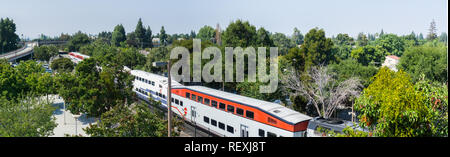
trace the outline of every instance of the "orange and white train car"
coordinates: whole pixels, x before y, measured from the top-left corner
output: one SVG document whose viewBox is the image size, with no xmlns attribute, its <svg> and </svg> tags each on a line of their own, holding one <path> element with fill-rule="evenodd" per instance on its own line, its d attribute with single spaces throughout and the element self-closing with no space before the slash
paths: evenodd
<svg viewBox="0 0 450 157">
<path fill-rule="evenodd" d="M 310 117 L 275 103 L 260 100 L 201 86 L 184 86 L 177 82 L 172 81 L 172 111 L 184 119 L 222 136 L 233 137 L 305 137 L 308 124 L 312 117 Z M 155 100 L 160 101 L 163 107 L 167 107 L 167 77 L 162 76 L 138 70 L 132 70 L 131 73 L 135 77 L 133 89 L 141 99 L 147 99 L 150 97 Z"/>
</svg>

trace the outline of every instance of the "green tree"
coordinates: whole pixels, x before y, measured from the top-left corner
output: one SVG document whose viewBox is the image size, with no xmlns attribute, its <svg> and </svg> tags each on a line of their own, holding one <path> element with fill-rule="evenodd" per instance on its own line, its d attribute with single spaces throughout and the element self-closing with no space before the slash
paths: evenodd
<svg viewBox="0 0 450 157">
<path fill-rule="evenodd" d="M 354 39 L 347 34 L 345 34 L 339 33 L 334 40 L 335 40 L 336 45 L 350 45 L 350 46 L 354 45 Z"/>
<path fill-rule="evenodd" d="M 388 55 L 395 55 L 401 57 L 405 49 L 405 44 L 403 39 L 394 34 L 386 34 L 382 36 L 381 36 L 375 40 L 375 43 L 376 45 L 381 47 L 381 49 L 379 50 L 383 51 L 383 54 Z"/>
<path fill-rule="evenodd" d="M 114 30 L 112 34 L 112 37 L 111 44 L 116 46 L 120 46 L 120 43 L 126 41 L 126 37 L 125 30 L 122 24 L 118 24 L 120 25 L 115 26 Z"/>
<path fill-rule="evenodd" d="M 325 37 L 325 33 L 323 29 L 319 29 L 315 28 L 313 29 L 312 29 L 306 34 L 305 38 L 304 43 L 301 47 L 302 51 L 304 51 L 306 55 L 305 64 L 305 71 L 307 71 L 311 66 L 316 65 L 327 64 L 331 61 L 334 60 L 334 54 L 332 54 L 333 50 L 332 52 L 333 43 L 331 39 Z"/>
<path fill-rule="evenodd" d="M 295 47 L 295 45 L 293 45 L 291 41 L 285 34 L 281 33 L 276 33 L 271 35 L 271 39 L 272 39 L 275 46 L 279 48 L 279 53 L 284 55 L 288 53 L 289 49 Z"/>
<path fill-rule="evenodd" d="M 11 51 L 17 49 L 17 44 L 19 41 L 20 40 L 18 35 L 14 32 L 16 32 L 16 26 L 12 19 L 7 18 L 5 19 L 1 18 L 0 21 L 0 54 L 3 53 Z"/>
<path fill-rule="evenodd" d="M 270 37 L 270 32 L 269 32 L 265 29 L 262 27 L 259 30 L 258 28 L 257 34 L 257 38 L 256 40 L 257 46 L 261 46 L 272 47 L 274 46 L 274 43 Z"/>
<path fill-rule="evenodd" d="M 364 46 L 368 45 L 368 40 L 367 36 L 363 33 L 361 33 L 363 32 L 359 33 L 357 38 L 356 45 L 359 46 Z"/>
<path fill-rule="evenodd" d="M 225 46 L 230 47 L 241 47 L 245 48 L 256 44 L 257 33 L 256 32 L 256 27 L 252 25 L 247 21 L 244 22 L 240 20 L 236 20 L 236 21 L 230 23 L 222 35 L 222 41 Z"/>
<path fill-rule="evenodd" d="M 159 34 L 160 41 L 162 46 L 166 46 L 168 42 L 168 35 L 167 35 L 165 30 L 164 27 L 165 26 L 162 26 L 160 32 L 160 36 Z"/>
<path fill-rule="evenodd" d="M 297 47 L 296 47 L 289 49 L 288 54 L 284 56 L 284 57 L 288 63 L 294 67 L 294 69 L 301 71 L 303 71 L 305 68 L 306 53 L 305 53 L 304 49 L 301 49 Z M 282 71 L 284 70 L 283 68 Z"/>
<path fill-rule="evenodd" d="M 78 32 L 74 34 L 72 38 L 68 41 L 67 46 L 70 52 L 71 51 L 79 51 L 80 47 L 82 47 L 82 46 L 90 43 L 90 38 L 85 34 L 80 31 L 78 31 Z"/>
<path fill-rule="evenodd" d="M 353 59 L 347 59 L 342 61 L 338 64 L 331 64 L 329 65 L 330 69 L 336 73 L 337 83 L 343 82 L 344 81 L 353 77 L 357 77 L 360 79 L 363 86 L 366 87 L 371 83 L 371 78 L 376 74 L 378 70 L 375 66 L 371 65 L 369 66 L 365 66 Z"/>
<path fill-rule="evenodd" d="M 116 106 L 112 109 L 101 116 L 101 121 L 97 124 L 91 125 L 85 129 L 86 133 L 94 137 L 166 137 L 168 132 L 167 129 L 167 121 L 162 118 L 163 114 L 152 111 L 147 105 L 141 103 L 137 103 L 135 107 L 131 108 L 126 106 L 120 105 Z M 172 136 L 177 136 L 179 132 L 172 131 Z M 179 122 L 176 126 L 179 127 Z M 155 104 L 157 102 L 151 101 Z"/>
<path fill-rule="evenodd" d="M 374 77 L 374 81 L 370 84 L 368 88 L 364 89 L 362 96 L 356 99 L 355 108 L 359 113 L 360 126 L 368 128 L 375 133 L 375 136 L 390 137 L 401 137 L 424 136 L 430 136 L 432 132 L 431 128 L 428 126 L 430 122 L 427 106 L 422 103 L 426 100 L 422 92 L 416 91 L 407 73 L 400 70 L 396 72 L 390 70 L 386 67 L 382 67 Z"/>
<path fill-rule="evenodd" d="M 205 25 L 205 26 L 200 29 L 196 37 L 197 38 L 201 39 L 203 41 L 212 41 L 212 39 L 214 39 L 215 34 L 215 30 L 210 26 Z"/>
<path fill-rule="evenodd" d="M 449 80 L 447 75 L 448 71 L 447 57 L 447 46 L 430 46 L 424 45 L 422 46 L 409 48 L 400 59 L 398 67 L 402 69 L 410 74 L 413 82 L 415 82 L 420 79 L 421 74 L 425 74 L 426 78 L 432 81 L 445 82 Z"/>
<path fill-rule="evenodd" d="M 427 40 L 431 40 L 429 41 L 436 39 L 437 37 L 437 31 L 436 24 L 434 20 L 434 18 L 430 24 L 429 32 L 427 36 Z"/>
<path fill-rule="evenodd" d="M 13 67 L 11 67 L 9 63 L 5 60 L 0 59 L 0 98 L 5 98 L 6 100 L 10 100 L 16 98 L 19 94 L 23 92 L 26 85 L 24 80 Z"/>
<path fill-rule="evenodd" d="M 380 50 L 380 47 L 378 47 L 370 45 L 366 45 L 366 46 L 356 48 L 351 51 L 351 56 L 352 58 L 357 60 L 360 63 L 365 66 L 369 65 L 373 65 L 376 63 L 382 63 L 380 62 L 384 59 L 385 55 L 383 50 Z"/>
<path fill-rule="evenodd" d="M 439 37 L 439 41 L 442 42 L 446 43 L 447 45 L 448 39 L 447 33 L 444 32 L 443 31 Z"/>
<path fill-rule="evenodd" d="M 72 72 L 74 68 L 74 64 L 70 59 L 66 58 L 59 58 L 54 60 L 53 60 L 51 64 L 51 69 L 52 69 L 58 72 Z"/>
<path fill-rule="evenodd" d="M 152 36 L 152 31 L 150 27 L 148 26 L 145 32 L 144 43 L 145 47 L 153 48 L 151 47 L 153 47 Z"/>
<path fill-rule="evenodd" d="M 33 50 L 34 59 L 35 57 L 38 60 L 45 61 L 49 61 L 51 57 L 58 55 L 59 51 L 57 47 L 53 45 L 45 45 L 43 46 L 35 47 Z"/>
<path fill-rule="evenodd" d="M 144 47 L 144 43 L 145 39 L 144 39 L 146 34 L 146 30 L 143 25 L 140 17 L 139 20 L 137 24 L 134 32 L 138 45 L 139 48 L 143 48 Z"/>
<path fill-rule="evenodd" d="M 429 118 L 430 122 L 428 126 L 432 129 L 432 136 L 444 137 L 448 137 L 448 86 L 443 83 L 439 83 L 435 82 L 433 83 L 426 79 L 424 74 L 421 78 L 415 85 L 415 89 L 418 91 L 423 93 L 425 98 L 423 103 L 427 106 L 428 111 L 427 118 Z"/>
<path fill-rule="evenodd" d="M 303 44 L 304 36 L 300 31 L 301 30 L 298 30 L 295 26 L 294 31 L 292 35 L 292 41 L 294 44 L 295 45 L 299 45 Z"/>
<path fill-rule="evenodd" d="M 36 97 L 32 96 L 24 96 L 17 100 L 11 100 L 9 101 L 3 98 L 0 98 L 0 137 L 44 137 L 53 135 L 53 130 L 57 125 L 53 116 L 54 107 L 52 107 L 50 103 L 45 103 L 41 101 L 38 101 Z"/>
<path fill-rule="evenodd" d="M 109 45 L 111 44 L 112 38 L 112 32 L 109 32 L 103 31 L 99 33 L 97 37 L 99 38 L 96 40 L 99 40 Z"/>
<path fill-rule="evenodd" d="M 100 70 L 99 65 L 101 64 L 96 58 L 89 58 L 79 63 L 75 68 L 75 74 L 67 73 L 63 73 L 58 77 L 58 81 L 60 88 L 59 93 L 69 105 L 67 107 L 71 112 L 76 114 L 81 113 L 85 113 L 91 116 L 97 117 L 106 112 L 116 105 L 127 105 L 133 103 L 132 81 L 134 78 L 127 72 L 123 70 L 123 65 L 117 63 L 117 60 L 108 61 Z"/>
</svg>

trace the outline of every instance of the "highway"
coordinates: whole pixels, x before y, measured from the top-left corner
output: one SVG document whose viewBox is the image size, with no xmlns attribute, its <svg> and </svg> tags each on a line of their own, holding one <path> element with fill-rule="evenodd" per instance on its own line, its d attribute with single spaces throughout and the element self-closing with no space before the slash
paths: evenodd
<svg viewBox="0 0 450 157">
<path fill-rule="evenodd" d="M 0 59 L 7 59 L 8 61 L 12 61 L 14 60 L 30 54 L 35 46 L 37 46 L 38 43 L 36 42 L 31 42 L 29 43 L 25 43 L 27 44 L 23 47 L 17 50 L 9 52 L 4 54 L 0 54 Z"/>
</svg>

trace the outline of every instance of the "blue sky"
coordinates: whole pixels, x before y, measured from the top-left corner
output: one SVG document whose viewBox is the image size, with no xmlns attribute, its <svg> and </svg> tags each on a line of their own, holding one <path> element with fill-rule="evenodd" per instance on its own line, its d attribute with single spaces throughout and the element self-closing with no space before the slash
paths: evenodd
<svg viewBox="0 0 450 157">
<path fill-rule="evenodd" d="M 430 22 L 434 19 L 437 25 L 438 33 L 448 32 L 448 9 L 446 0 L 310 0 L 306 1 L 300 0 L 193 0 L 186 1 L 176 0 L 153 1 L 149 0 L 28 0 L 0 0 L 0 17 L 6 17 L 13 18 L 17 26 L 17 33 L 26 37 L 35 38 L 41 33 L 52 36 L 56 36 L 63 32 L 71 34 L 79 30 L 87 33 L 94 34 L 103 31 L 112 31 L 115 25 L 122 23 L 127 32 L 133 31 L 139 18 L 142 18 L 144 25 L 149 25 L 155 34 L 164 26 L 167 33 L 188 33 L 192 30 L 198 31 L 202 26 L 207 25 L 214 26 L 219 23 L 223 29 L 232 21 L 238 19 L 247 20 L 258 28 L 263 27 L 272 32 L 279 32 L 291 35 L 294 27 L 299 28 L 304 34 L 313 27 L 323 28 L 328 37 L 340 33 L 347 33 L 354 37 L 360 32 L 366 32 L 373 33 L 378 32 L 382 29 L 386 32 L 400 34 L 408 34 L 412 32 L 427 34 Z"/>
</svg>

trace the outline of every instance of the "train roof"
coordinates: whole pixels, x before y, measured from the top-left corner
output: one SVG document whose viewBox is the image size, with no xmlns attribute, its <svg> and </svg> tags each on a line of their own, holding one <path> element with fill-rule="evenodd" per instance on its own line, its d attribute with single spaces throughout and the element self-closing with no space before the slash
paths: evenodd
<svg viewBox="0 0 450 157">
<path fill-rule="evenodd" d="M 256 99 L 239 95 L 210 88 L 202 86 L 184 86 L 180 88 L 186 88 L 195 91 L 210 95 L 215 97 L 245 105 L 264 111 L 272 115 L 274 115 L 284 120 L 294 124 L 304 121 L 310 120 L 312 118 L 308 116 L 283 106 L 279 104 L 261 100 Z M 181 87 L 173 87 L 174 89 Z"/>
<path fill-rule="evenodd" d="M 131 70 L 131 74 L 134 75 L 138 75 L 136 76 L 144 77 L 145 75 L 145 79 L 148 79 L 157 83 L 159 83 L 163 85 L 167 85 L 168 84 L 167 79 L 167 77 L 151 73 L 140 70 Z M 182 86 L 181 84 L 177 82 L 172 79 L 171 85 L 173 86 L 171 87 Z"/>
</svg>

